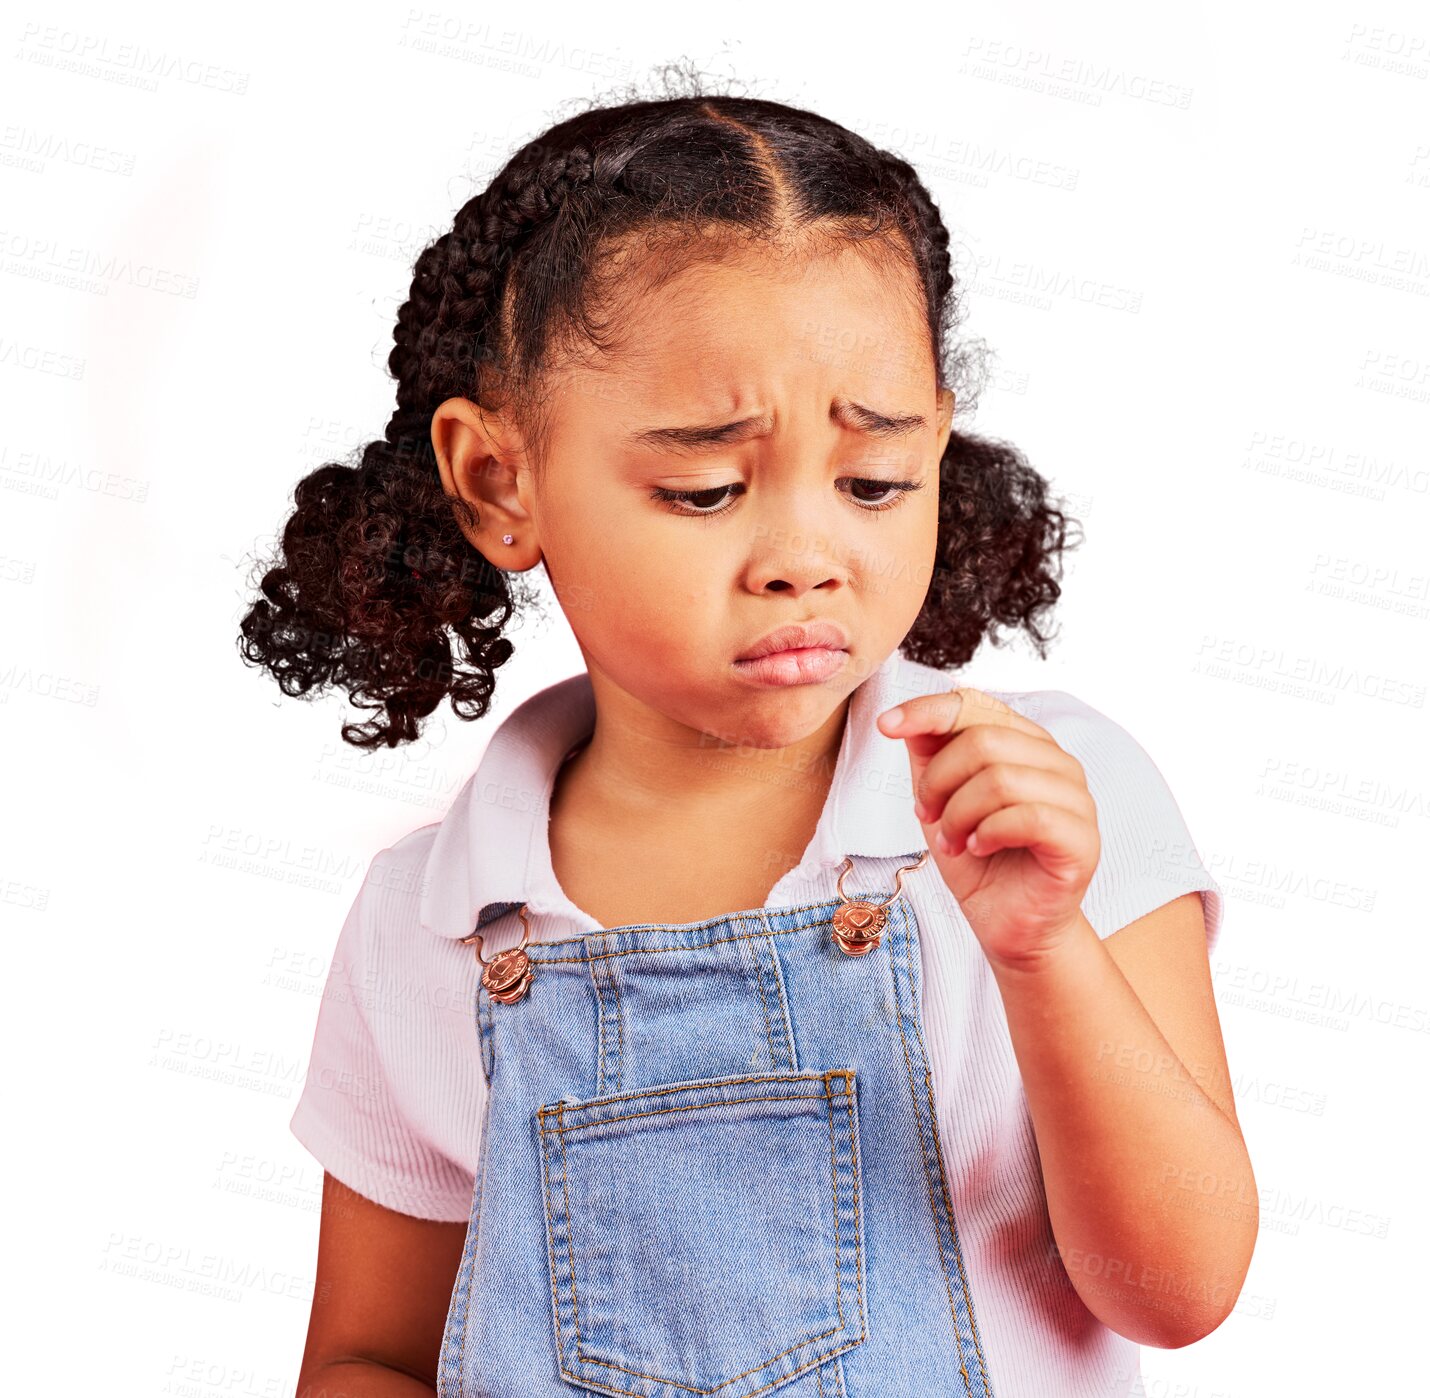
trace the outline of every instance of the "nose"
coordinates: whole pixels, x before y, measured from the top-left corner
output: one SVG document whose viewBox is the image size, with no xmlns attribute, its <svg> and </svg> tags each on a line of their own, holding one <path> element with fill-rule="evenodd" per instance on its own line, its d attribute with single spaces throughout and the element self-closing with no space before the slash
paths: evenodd
<svg viewBox="0 0 1430 1398">
<path fill-rule="evenodd" d="M 751 592 L 778 592 L 798 596 L 811 590 L 836 591 L 850 582 L 850 570 L 844 560 L 846 551 L 832 534 L 826 531 L 805 530 L 796 526 L 760 525 L 757 529 L 745 583 Z"/>
</svg>

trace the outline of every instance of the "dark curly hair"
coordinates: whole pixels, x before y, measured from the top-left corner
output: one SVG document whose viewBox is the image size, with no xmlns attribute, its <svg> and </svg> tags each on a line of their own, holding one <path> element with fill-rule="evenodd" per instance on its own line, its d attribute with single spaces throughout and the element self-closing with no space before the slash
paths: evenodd
<svg viewBox="0 0 1430 1398">
<path fill-rule="evenodd" d="M 299 482 L 277 560 L 264 565 L 259 598 L 240 622 L 239 650 L 246 662 L 269 669 L 285 694 L 301 696 L 334 684 L 380 716 L 341 728 L 347 743 L 368 749 L 411 741 L 445 695 L 460 719 L 480 719 L 489 709 L 497 670 L 514 652 L 502 631 L 517 605 L 535 602 L 536 593 L 473 549 L 458 523 L 476 523 L 467 503 L 443 490 L 429 433 L 434 409 L 453 395 L 487 406 L 503 398 L 540 463 L 550 436 L 539 390 L 543 373 L 563 351 L 612 347 L 613 307 L 672 275 L 682 256 L 718 238 L 758 238 L 774 249 L 796 233 L 870 244 L 875 256 L 911 265 L 921 285 L 940 389 L 951 386 L 964 413 L 981 385 L 980 354 L 949 342 L 962 316 L 944 223 L 913 167 L 829 119 L 767 99 L 691 91 L 592 107 L 556 124 L 517 152 L 416 261 L 410 293 L 398 314 L 388 366 L 397 383 L 396 406 L 382 438 L 366 445 L 357 464 L 326 463 Z M 925 602 L 899 650 L 910 659 L 944 670 L 964 664 L 996 626 L 1025 628 L 1042 656 L 1049 638 L 1038 623 L 1061 595 L 1056 566 L 1076 523 L 1049 503 L 1046 483 L 1016 448 L 954 429 L 941 462 L 936 561 Z"/>
</svg>

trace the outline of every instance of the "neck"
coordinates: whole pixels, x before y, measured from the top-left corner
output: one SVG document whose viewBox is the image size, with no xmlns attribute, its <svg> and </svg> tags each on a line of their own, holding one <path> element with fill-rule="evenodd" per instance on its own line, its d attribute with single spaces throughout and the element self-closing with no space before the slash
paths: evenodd
<svg viewBox="0 0 1430 1398">
<path fill-rule="evenodd" d="M 572 751 L 559 771 L 552 805 L 577 794 L 584 809 L 614 823 L 677 819 L 680 812 L 699 812 L 703 823 L 750 819 L 758 811 L 766 820 L 793 811 L 822 810 L 833 778 L 847 720 L 850 697 L 846 696 L 813 731 L 784 746 L 768 747 L 723 743 L 700 731 L 675 723 L 633 700 L 608 693 L 604 704 L 597 688 L 597 717 L 593 733 Z"/>
</svg>

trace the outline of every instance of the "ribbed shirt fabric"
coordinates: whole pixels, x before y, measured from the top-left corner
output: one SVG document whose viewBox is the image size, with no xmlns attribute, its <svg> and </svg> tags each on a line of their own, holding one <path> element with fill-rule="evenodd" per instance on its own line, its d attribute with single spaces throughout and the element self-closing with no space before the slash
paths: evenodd
<svg viewBox="0 0 1430 1398">
<path fill-rule="evenodd" d="M 420 827 L 375 855 L 339 934 L 319 1014 L 308 1074 L 290 1128 L 328 1173 L 366 1197 L 408 1215 L 455 1223 L 468 1219 L 478 1161 L 484 1092 L 474 1009 L 478 971 L 473 949 L 458 940 L 480 926 L 486 957 L 521 940 L 516 905 L 525 900 L 533 940 L 570 938 L 601 926 L 566 897 L 553 872 L 548 834 L 551 791 L 562 760 L 593 731 L 596 707 L 584 672 L 547 687 L 520 704 L 495 730 L 477 768 L 440 822 Z M 902 882 L 918 922 L 922 952 L 924 1032 L 934 1080 L 940 1140 L 974 1307 L 994 1392 L 1016 1398 L 1125 1398 L 1139 1381 L 1139 1348 L 1091 1315 L 1071 1285 L 1051 1233 L 1033 1127 L 999 991 L 977 939 L 931 859 Z M 1173 795 L 1152 759 L 1125 729 L 1076 697 L 1057 690 L 1010 692 L 984 689 L 1045 728 L 1082 764 L 1098 813 L 1102 856 L 1081 907 L 1102 938 L 1186 892 L 1201 893 L 1210 952 L 1220 933 L 1224 898 L 1195 849 Z M 769 891 L 767 909 L 833 899 L 839 863 L 852 857 L 846 889 L 893 888 L 893 873 L 927 849 L 916 817 L 905 743 L 880 734 L 873 721 L 884 710 L 919 694 L 946 692 L 967 680 L 906 659 L 896 651 L 853 692 L 830 792 L 805 856 Z"/>
</svg>

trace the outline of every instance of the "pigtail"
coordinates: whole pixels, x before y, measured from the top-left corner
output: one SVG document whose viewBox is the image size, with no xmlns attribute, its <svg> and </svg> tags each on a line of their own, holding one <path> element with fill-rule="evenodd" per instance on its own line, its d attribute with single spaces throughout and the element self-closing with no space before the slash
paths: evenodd
<svg viewBox="0 0 1430 1398">
<path fill-rule="evenodd" d="M 1055 632 L 1043 630 L 1043 621 L 1060 597 L 1061 554 L 1081 541 L 1080 527 L 1050 501 L 1048 483 L 1012 444 L 953 430 L 940 464 L 939 525 L 935 564 L 924 606 L 899 649 L 905 657 L 941 670 L 964 666 L 986 638 L 1000 645 L 995 626 L 1025 630 L 1041 658 Z"/>
<path fill-rule="evenodd" d="M 419 736 L 419 721 L 448 696 L 457 715 L 477 719 L 489 708 L 494 670 L 512 655 L 512 644 L 499 635 L 513 608 L 505 577 L 470 546 L 457 525 L 451 500 L 442 491 L 431 447 L 408 431 L 390 429 L 386 438 L 367 444 L 359 466 L 328 463 L 304 478 L 295 489 L 295 509 L 283 529 L 279 556 L 260 581 L 261 596 L 240 623 L 242 655 L 271 672 L 285 694 L 303 697 L 332 685 L 347 690 L 355 706 L 378 711 L 369 722 L 343 724 L 343 740 L 365 750 L 410 741 Z"/>
<path fill-rule="evenodd" d="M 448 396 L 469 391 L 484 342 L 495 249 L 480 235 L 481 201 L 472 201 L 458 216 L 456 227 L 425 250 L 415 265 L 411 294 L 398 315 L 388 367 L 397 381 L 397 406 L 382 438 L 365 445 L 356 464 L 326 463 L 299 482 L 294 493 L 295 509 L 283 528 L 279 547 L 258 585 L 261 596 L 241 620 L 239 648 L 245 662 L 268 669 L 286 695 L 305 697 L 333 686 L 347 690 L 354 706 L 376 711 L 368 722 L 343 724 L 342 739 L 358 748 L 392 747 L 419 737 L 419 723 L 446 698 L 461 719 L 481 718 L 490 708 L 495 670 L 513 654 L 512 643 L 500 634 L 515 607 L 510 575 L 492 566 L 466 539 L 458 521 L 475 522 L 465 502 L 443 490 L 430 437 L 431 412 Z"/>
</svg>

